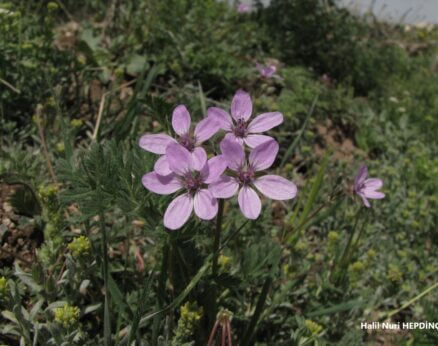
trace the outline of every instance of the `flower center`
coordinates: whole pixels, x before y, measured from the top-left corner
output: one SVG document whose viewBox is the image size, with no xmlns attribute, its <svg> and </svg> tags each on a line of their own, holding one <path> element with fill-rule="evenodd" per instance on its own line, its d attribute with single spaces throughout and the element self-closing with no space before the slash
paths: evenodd
<svg viewBox="0 0 438 346">
<path fill-rule="evenodd" d="M 234 128 L 234 133 L 236 137 L 245 137 L 248 135 L 247 124 L 245 120 L 243 119 L 239 119 L 238 118 L 237 123 Z"/>
<path fill-rule="evenodd" d="M 182 182 L 184 186 L 190 194 L 194 195 L 201 187 L 203 183 L 202 177 L 201 176 L 199 172 L 191 172 L 187 174 L 182 178 Z"/>
<path fill-rule="evenodd" d="M 188 134 L 181 136 L 178 140 L 179 144 L 180 144 L 184 147 L 191 152 L 193 152 L 195 148 L 195 139 Z"/>
<path fill-rule="evenodd" d="M 245 170 L 241 170 L 243 171 L 239 172 L 239 179 L 242 184 L 247 185 L 251 183 L 254 178 L 254 173 L 252 169 L 248 168 Z"/>
</svg>

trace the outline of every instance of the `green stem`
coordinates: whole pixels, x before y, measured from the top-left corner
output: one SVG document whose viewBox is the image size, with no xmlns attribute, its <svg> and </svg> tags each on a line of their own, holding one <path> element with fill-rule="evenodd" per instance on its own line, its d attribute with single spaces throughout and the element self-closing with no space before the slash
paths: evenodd
<svg viewBox="0 0 438 346">
<path fill-rule="evenodd" d="M 212 273 L 214 277 L 216 277 L 218 273 L 218 262 L 219 252 L 220 242 L 220 238 L 222 227 L 222 223 L 224 207 L 224 200 L 220 199 L 219 200 L 219 208 L 216 220 L 216 225 L 214 242 L 213 249 L 213 254 Z"/>
<path fill-rule="evenodd" d="M 214 281 L 211 288 L 211 299 L 209 304 L 211 304 L 208 315 L 208 325 L 212 326 L 215 322 L 218 309 L 217 296 L 218 298 L 218 290 L 217 286 L 216 279 L 218 275 L 218 261 L 220 249 L 220 237 L 222 229 L 222 225 L 224 206 L 224 199 L 219 199 L 218 213 L 216 219 L 216 225 L 215 229 L 213 249 L 212 268 L 212 276 Z"/>
<path fill-rule="evenodd" d="M 335 269 L 335 280 L 337 281 L 342 277 L 343 278 L 344 276 L 345 266 L 349 263 L 345 261 L 349 258 L 349 256 L 350 248 L 352 243 L 359 219 L 360 213 L 362 209 L 361 210 L 361 206 L 356 213 L 355 218 L 355 222 L 346 246 L 340 259 Z M 339 269 L 341 273 L 338 272 Z M 339 275 L 341 276 L 340 278 Z"/>
<path fill-rule="evenodd" d="M 108 276 L 108 264 L 107 243 L 107 239 L 104 215 L 102 209 L 99 214 L 99 217 L 102 235 L 102 247 L 103 267 L 104 289 L 105 294 L 104 311 L 104 346 L 111 346 L 111 331 L 110 316 L 109 301 Z"/>
<path fill-rule="evenodd" d="M 165 295 L 164 293 L 166 285 L 167 277 L 168 266 L 169 252 L 169 246 L 167 240 L 163 246 L 162 255 L 162 259 L 160 271 L 160 275 L 158 285 L 158 289 L 157 293 L 158 299 L 158 310 L 160 310 L 164 307 L 165 301 Z M 158 338 L 159 326 L 162 319 L 157 315 L 154 319 L 153 323 L 153 327 L 152 346 L 156 346 L 158 342 Z"/>
<path fill-rule="evenodd" d="M 352 246 L 352 250 L 351 253 L 353 253 L 357 250 L 359 241 L 362 235 L 365 228 L 366 223 L 368 214 L 365 214 L 365 218 L 364 219 L 358 235 Z"/>
<path fill-rule="evenodd" d="M 270 287 L 272 283 L 272 277 L 268 276 L 266 279 L 262 288 L 262 291 L 257 302 L 256 308 L 249 325 L 242 339 L 241 345 L 244 346 L 249 345 L 254 331 L 257 324 L 259 318 L 262 313 Z"/>
<path fill-rule="evenodd" d="M 379 318 L 379 322 L 387 319 L 393 316 L 409 306 L 414 303 L 418 300 L 420 299 L 436 288 L 438 288 L 438 282 L 436 282 L 436 283 L 429 287 L 421 293 L 401 306 L 401 307 L 383 315 L 383 316 Z"/>
</svg>

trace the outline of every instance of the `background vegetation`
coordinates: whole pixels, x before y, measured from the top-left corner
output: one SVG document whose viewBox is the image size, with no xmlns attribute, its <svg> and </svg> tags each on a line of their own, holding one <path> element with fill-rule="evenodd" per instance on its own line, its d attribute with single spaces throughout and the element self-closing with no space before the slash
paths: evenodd
<svg viewBox="0 0 438 346">
<path fill-rule="evenodd" d="M 250 13 L 239 13 L 234 6 L 214 0 L 48 1 L 26 1 L 0 2 L 0 202 L 0 308 L 0 343 L 8 345 L 95 345 L 104 343 L 158 345 L 206 344 L 215 316 L 210 292 L 220 291 L 218 307 L 231 312 L 234 341 L 239 344 L 277 345 L 306 344 L 360 345 L 365 343 L 406 344 L 438 344 L 437 330 L 390 332 L 360 330 L 361 321 L 438 321 L 437 288 L 438 128 L 438 30 L 433 26 L 411 26 L 378 22 L 371 14 L 358 19 L 329 0 L 273 0 L 267 9 L 256 3 Z M 211 105 L 228 109 L 232 97 L 239 87 L 251 93 L 256 113 L 277 110 L 285 115 L 285 123 L 272 133 L 280 143 L 280 157 L 273 168 L 299 185 L 299 197 L 293 204 L 265 203 L 262 216 L 255 222 L 246 223 L 233 203 L 227 206 L 218 278 L 210 275 L 208 268 L 213 238 L 210 224 L 193 219 L 180 231 L 170 233 L 162 226 L 162 215 L 170 199 L 147 193 L 139 178 L 152 168 L 154 157 L 136 146 L 142 133 L 168 130 L 172 109 L 178 104 L 185 103 L 195 119 L 202 119 Z M 348 266 L 346 279 L 340 284 L 332 281 L 334 268 L 348 240 L 358 205 L 350 199 L 330 205 L 328 196 L 336 189 L 348 191 L 361 161 L 368 164 L 371 176 L 383 178 L 386 199 L 374 202 L 364 224 L 362 236 Z M 261 78 L 255 63 L 277 64 L 276 78 Z M 101 252 L 108 245 L 108 264 Z M 308 223 L 304 217 L 320 210 Z"/>
</svg>

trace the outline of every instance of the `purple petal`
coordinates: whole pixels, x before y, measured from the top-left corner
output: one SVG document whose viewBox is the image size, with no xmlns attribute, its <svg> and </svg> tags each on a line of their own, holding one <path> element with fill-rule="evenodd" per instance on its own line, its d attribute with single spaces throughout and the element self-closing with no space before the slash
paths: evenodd
<svg viewBox="0 0 438 346">
<path fill-rule="evenodd" d="M 191 156 L 193 161 L 193 167 L 195 170 L 200 171 L 205 165 L 207 161 L 207 154 L 203 147 L 196 147 L 192 153 L 191 152 Z"/>
<path fill-rule="evenodd" d="M 366 179 L 363 183 L 365 189 L 377 190 L 383 186 L 383 182 L 381 179 L 375 178 L 369 178 L 371 179 Z"/>
<path fill-rule="evenodd" d="M 192 154 L 185 148 L 179 144 L 175 143 L 169 145 L 166 150 L 166 154 L 169 165 L 171 170 L 178 175 L 183 175 L 193 170 L 193 165 Z"/>
<path fill-rule="evenodd" d="M 208 184 L 212 183 L 218 179 L 223 173 L 226 170 L 227 166 L 227 160 L 226 160 L 224 155 L 219 155 L 210 159 L 205 166 L 207 169 L 203 176 L 204 178 L 204 183 Z M 202 170 L 200 174 L 203 174 Z"/>
<path fill-rule="evenodd" d="M 150 134 L 148 135 L 144 135 L 140 138 L 139 145 L 144 150 L 157 154 L 165 154 L 167 146 L 172 143 L 177 142 L 173 138 L 166 134 Z"/>
<path fill-rule="evenodd" d="M 257 219 L 260 213 L 261 209 L 261 203 L 260 199 L 255 191 L 251 188 L 247 186 L 243 186 L 240 190 L 238 197 L 238 202 L 241 210 L 244 216 L 249 219 Z"/>
<path fill-rule="evenodd" d="M 200 218 L 204 220 L 210 220 L 215 217 L 218 211 L 218 205 L 217 201 L 207 189 L 202 189 L 195 194 L 194 201 L 194 208 L 196 215 Z"/>
<path fill-rule="evenodd" d="M 253 120 L 249 123 L 248 128 L 249 133 L 259 133 L 270 130 L 272 128 L 279 125 L 283 122 L 283 116 L 281 113 L 277 112 L 272 112 L 268 113 L 264 113 L 260 115 L 259 115 Z"/>
<path fill-rule="evenodd" d="M 385 197 L 385 195 L 384 193 L 379 191 L 375 191 L 372 189 L 368 189 L 364 188 L 361 192 L 361 196 L 362 195 L 367 198 L 374 199 L 381 199 Z"/>
<path fill-rule="evenodd" d="M 295 184 L 284 178 L 280 176 L 274 175 L 265 175 L 254 180 L 253 183 L 261 193 L 262 193 L 267 197 L 276 200 L 286 200 L 291 199 L 295 197 L 297 193 L 297 188 Z"/>
<path fill-rule="evenodd" d="M 252 102 L 249 94 L 241 90 L 238 90 L 233 98 L 231 106 L 231 115 L 232 115 L 234 119 L 238 120 L 239 119 L 244 119 L 245 121 L 249 119 L 252 113 Z"/>
<path fill-rule="evenodd" d="M 235 171 L 239 171 L 245 161 L 245 155 L 244 151 L 242 147 L 238 142 L 230 140 L 225 138 L 220 144 L 221 151 L 227 161 L 229 168 Z"/>
<path fill-rule="evenodd" d="M 368 174 L 368 170 L 366 165 L 362 165 L 359 170 L 357 175 L 355 179 L 355 184 L 354 184 L 356 191 L 365 180 Z"/>
<path fill-rule="evenodd" d="M 153 192 L 159 194 L 165 195 L 173 193 L 177 191 L 183 187 L 175 174 L 171 174 L 164 176 L 159 175 L 155 172 L 150 172 L 142 176 L 142 183 L 144 187 Z"/>
<path fill-rule="evenodd" d="M 225 176 L 221 176 L 218 180 L 213 183 L 209 185 L 209 189 L 213 196 L 217 198 L 229 198 L 236 194 L 237 191 L 239 187 L 239 184 L 235 178 L 227 176 L 223 175 Z"/>
<path fill-rule="evenodd" d="M 203 119 L 196 125 L 194 133 L 196 140 L 197 144 L 200 144 L 205 141 L 212 137 L 220 129 L 220 125 L 219 121 L 215 120 L 217 119 L 209 116 Z"/>
<path fill-rule="evenodd" d="M 231 116 L 224 110 L 220 108 L 216 107 L 210 107 L 207 111 L 207 113 L 208 117 L 212 117 L 218 121 L 220 125 L 221 128 L 227 131 L 231 131 L 233 125 Z"/>
<path fill-rule="evenodd" d="M 185 105 L 179 105 L 174 109 L 172 117 L 172 126 L 174 130 L 177 134 L 181 136 L 186 134 L 189 132 L 191 121 L 190 115 Z"/>
<path fill-rule="evenodd" d="M 250 6 L 247 4 L 239 4 L 239 5 L 237 9 L 238 12 L 241 13 L 246 13 L 250 12 Z"/>
<path fill-rule="evenodd" d="M 368 200 L 362 195 L 360 195 L 364 204 L 367 208 L 370 208 L 371 206 Z"/>
<path fill-rule="evenodd" d="M 164 218 L 164 226 L 169 229 L 174 230 L 181 228 L 185 224 L 189 218 L 193 210 L 193 199 L 189 194 L 184 194 L 174 199 L 169 205 L 165 213 Z"/>
<path fill-rule="evenodd" d="M 272 137 L 264 135 L 252 134 L 250 134 L 244 138 L 244 142 L 251 148 L 253 148 L 257 147 L 257 146 L 272 140 L 274 140 Z"/>
<path fill-rule="evenodd" d="M 270 78 L 276 73 L 277 67 L 274 65 L 270 65 L 268 66 L 263 68 L 263 72 L 262 70 L 261 74 L 264 77 Z"/>
<path fill-rule="evenodd" d="M 154 171 L 160 175 L 166 176 L 167 175 L 171 174 L 172 172 L 168 163 L 166 155 L 162 155 L 156 162 L 154 166 Z"/>
<path fill-rule="evenodd" d="M 225 135 L 224 139 L 231 140 L 229 141 L 235 142 L 242 146 L 243 148 L 244 143 L 244 139 L 240 137 L 236 137 L 233 133 L 230 132 Z"/>
<path fill-rule="evenodd" d="M 260 171 L 269 168 L 274 162 L 279 149 L 278 143 L 274 140 L 266 142 L 258 146 L 251 151 L 249 158 L 249 163 L 252 168 L 256 171 Z"/>
</svg>

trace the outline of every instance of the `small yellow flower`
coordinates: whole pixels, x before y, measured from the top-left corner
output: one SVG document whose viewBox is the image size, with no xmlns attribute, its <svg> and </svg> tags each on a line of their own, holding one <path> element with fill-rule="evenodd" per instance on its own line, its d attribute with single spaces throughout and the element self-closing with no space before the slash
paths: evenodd
<svg viewBox="0 0 438 346">
<path fill-rule="evenodd" d="M 224 255 L 220 255 L 218 259 L 218 263 L 221 269 L 224 270 L 228 269 L 231 265 L 231 257 L 226 256 Z"/>
<path fill-rule="evenodd" d="M 45 186 L 40 186 L 38 190 L 39 194 L 42 199 L 46 201 L 56 196 L 59 190 L 57 186 L 52 184 Z"/>
<path fill-rule="evenodd" d="M 83 121 L 80 119 L 72 119 L 70 122 L 71 126 L 75 128 L 78 128 L 82 126 L 83 125 Z"/>
<path fill-rule="evenodd" d="M 297 242 L 295 246 L 295 250 L 299 251 L 303 251 L 307 250 L 308 246 L 309 245 L 305 242 L 300 240 L 300 241 Z"/>
<path fill-rule="evenodd" d="M 376 253 L 375 250 L 371 249 L 370 248 L 367 252 L 367 256 L 369 260 L 371 260 L 375 258 L 376 257 Z"/>
<path fill-rule="evenodd" d="M 65 328 L 67 328 L 72 327 L 76 325 L 79 319 L 79 315 L 80 311 L 78 307 L 66 304 L 63 307 L 55 309 L 55 321 L 61 325 Z"/>
<path fill-rule="evenodd" d="M 291 268 L 290 264 L 287 263 L 282 266 L 282 270 L 285 276 L 286 275 L 287 275 L 291 273 Z"/>
<path fill-rule="evenodd" d="M 5 277 L 1 276 L 0 277 L 0 296 L 6 295 L 7 289 L 7 279 Z"/>
<path fill-rule="evenodd" d="M 53 2 L 49 2 L 47 5 L 47 9 L 51 12 L 53 12 L 59 9 L 59 7 L 57 3 Z"/>
<path fill-rule="evenodd" d="M 180 316 L 176 330 L 175 336 L 173 340 L 175 344 L 179 344 L 188 339 L 190 339 L 193 334 L 196 327 L 203 314 L 203 310 L 202 307 L 198 309 L 196 305 L 188 302 L 182 306 L 181 305 L 180 312 Z"/>
<path fill-rule="evenodd" d="M 90 241 L 87 237 L 83 236 L 79 236 L 73 240 L 72 241 L 68 246 L 68 247 L 72 253 L 73 257 L 80 257 L 86 254 L 88 254 L 91 247 Z"/>
<path fill-rule="evenodd" d="M 311 335 L 316 335 L 320 333 L 323 329 L 323 327 L 315 322 L 311 320 L 307 319 L 306 321 L 305 319 L 305 325 L 308 330 L 313 334 Z"/>
<path fill-rule="evenodd" d="M 349 266 L 349 269 L 351 272 L 360 273 L 364 270 L 364 263 L 360 261 L 356 261 L 358 262 L 355 262 Z"/>
<path fill-rule="evenodd" d="M 328 237 L 329 243 L 337 243 L 339 241 L 340 237 L 339 233 L 335 231 L 331 231 L 328 233 Z"/>
<path fill-rule="evenodd" d="M 56 150 L 59 152 L 64 152 L 65 150 L 65 146 L 64 142 L 58 142 L 56 145 Z"/>
<path fill-rule="evenodd" d="M 398 282 L 402 281 L 403 277 L 401 270 L 395 265 L 390 265 L 390 266 L 387 273 L 387 278 L 394 283 L 398 283 Z"/>
</svg>

